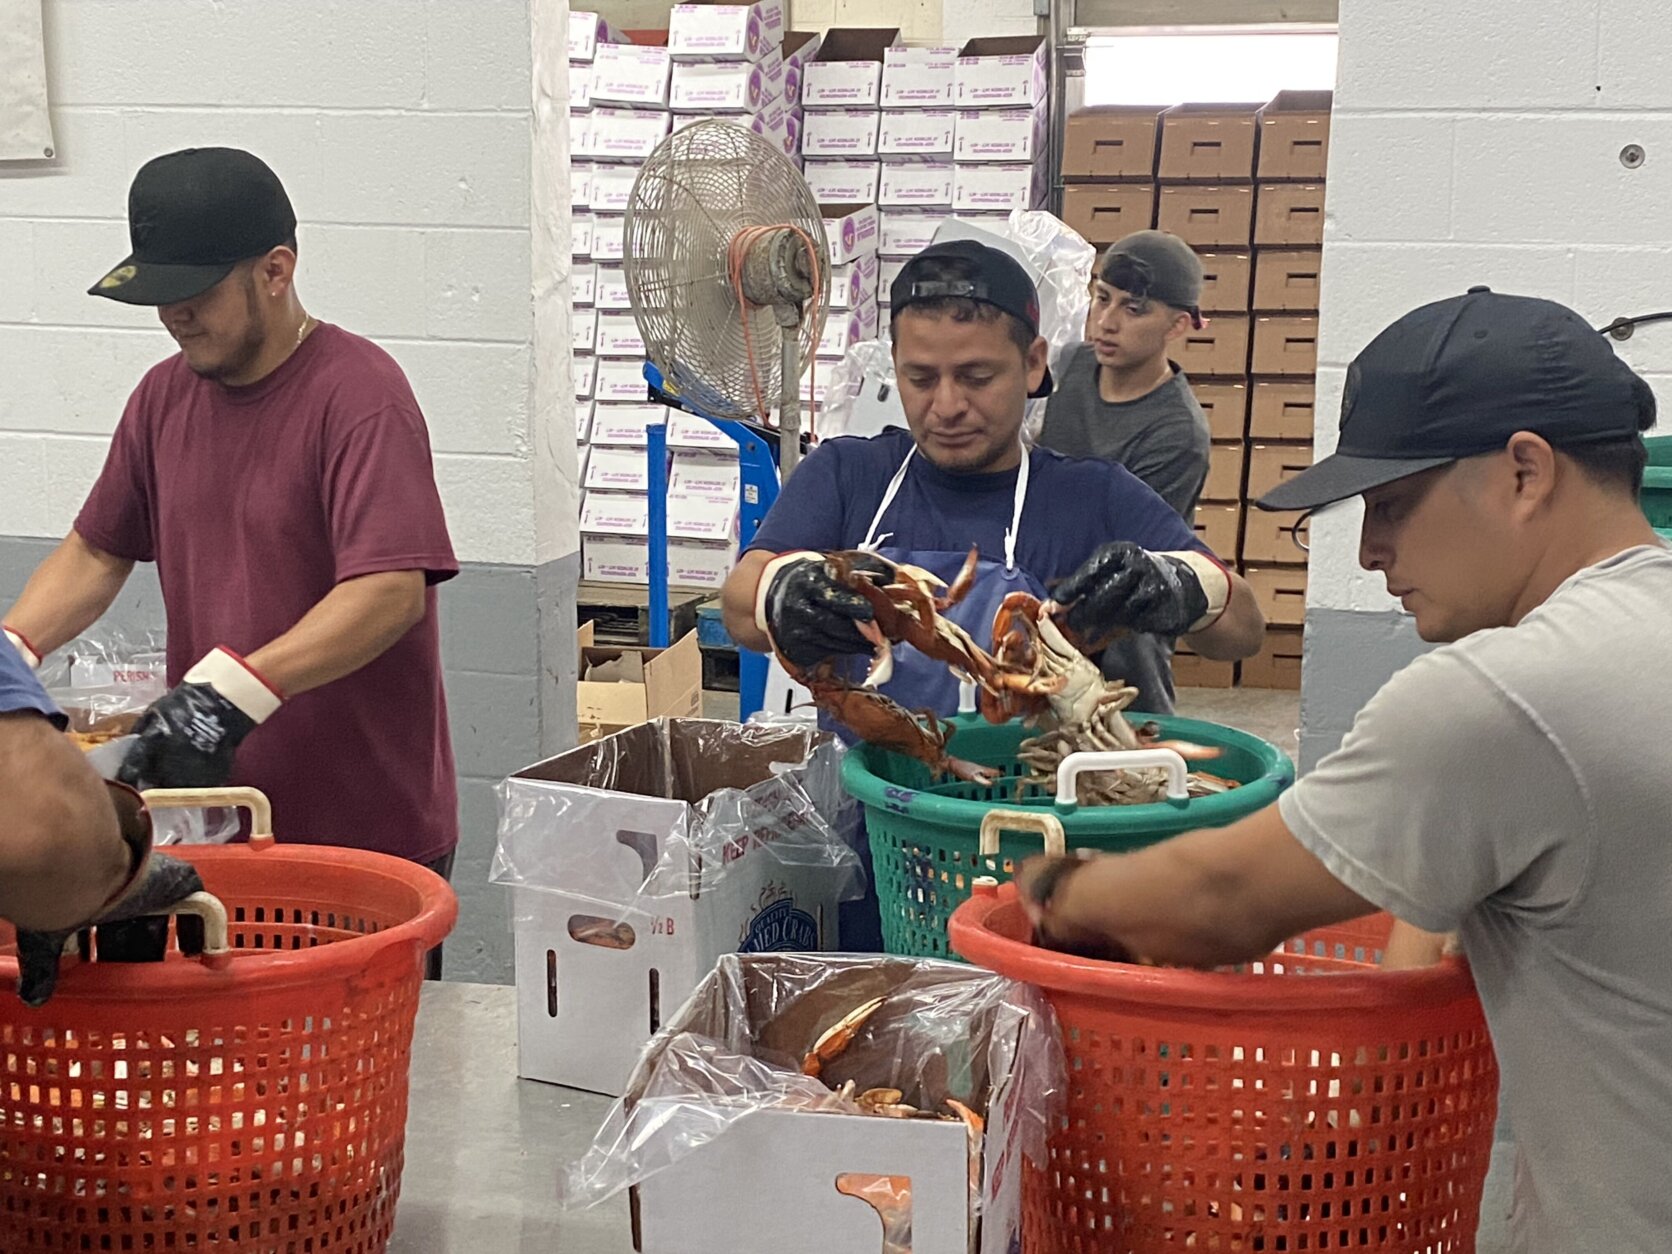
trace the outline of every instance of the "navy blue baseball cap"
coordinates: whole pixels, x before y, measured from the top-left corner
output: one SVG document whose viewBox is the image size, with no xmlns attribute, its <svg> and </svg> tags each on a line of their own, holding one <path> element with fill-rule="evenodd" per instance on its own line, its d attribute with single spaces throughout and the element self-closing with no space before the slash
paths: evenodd
<svg viewBox="0 0 1672 1254">
<path fill-rule="evenodd" d="M 900 271 L 890 287 L 890 317 L 894 317 L 911 304 L 952 299 L 967 299 L 991 305 L 1018 319 L 1037 336 L 1039 332 L 1041 311 L 1037 288 L 1021 263 L 1004 251 L 968 238 L 933 244 L 916 254 Z M 923 264 L 954 259 L 968 263 L 969 278 L 928 277 L 924 272 L 938 267 Z M 1038 388 L 1029 394 L 1031 399 L 1050 396 L 1053 382 L 1048 366 Z"/>
<path fill-rule="evenodd" d="M 1265 510 L 1314 510 L 1434 467 L 1501 449 L 1516 432 L 1533 432 L 1558 448 L 1629 438 L 1654 425 L 1655 400 L 1649 385 L 1616 355 L 1610 343 L 1572 310 L 1549 300 L 1495 293 L 1480 285 L 1464 294 L 1418 308 L 1387 327 L 1355 358 L 1347 373 L 1336 452 L 1256 501 Z"/>
</svg>

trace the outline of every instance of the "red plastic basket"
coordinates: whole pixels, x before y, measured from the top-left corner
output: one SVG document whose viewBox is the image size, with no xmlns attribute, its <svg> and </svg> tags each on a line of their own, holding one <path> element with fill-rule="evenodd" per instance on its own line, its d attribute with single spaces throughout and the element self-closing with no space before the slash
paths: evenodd
<svg viewBox="0 0 1672 1254">
<path fill-rule="evenodd" d="M 1307 934 L 1261 962 L 1223 973 L 1144 967 L 1076 958 L 1035 947 L 1013 885 L 986 885 L 955 912 L 949 925 L 953 949 L 974 963 L 1045 989 L 1059 1016 L 1070 1073 L 1066 1116 L 1052 1140 L 1048 1169 L 1027 1171 L 1024 1188 L 1024 1245 L 1031 1254 L 1169 1254 L 1176 1251 L 1386 1251 L 1458 1254 L 1472 1252 L 1495 1129 L 1497 1062 L 1469 971 L 1458 958 L 1427 969 L 1375 971 L 1392 920 L 1385 915 Z"/>
<path fill-rule="evenodd" d="M 446 937 L 457 915 L 457 899 L 441 877 L 401 859 L 341 848 L 272 844 L 265 797 L 246 789 L 149 796 L 157 804 L 242 805 L 255 815 L 250 845 L 169 849 L 195 865 L 228 914 L 231 959 L 213 965 L 185 958 L 173 949 L 159 965 L 110 965 L 66 959 L 57 992 L 44 1007 L 31 1011 L 7 990 L 0 990 L 0 1249 L 7 1254 L 41 1251 L 215 1251 L 222 1254 L 381 1254 L 392 1230 L 402 1170 L 411 1044 L 426 951 Z M 16 957 L 0 957 L 0 984 L 16 985 Z"/>
</svg>

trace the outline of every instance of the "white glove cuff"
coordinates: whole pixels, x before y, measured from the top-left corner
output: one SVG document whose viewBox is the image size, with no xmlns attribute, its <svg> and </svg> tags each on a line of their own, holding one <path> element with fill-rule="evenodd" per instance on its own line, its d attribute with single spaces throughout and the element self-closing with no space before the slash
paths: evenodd
<svg viewBox="0 0 1672 1254">
<path fill-rule="evenodd" d="M 217 647 L 198 662 L 184 675 L 184 682 L 207 684 L 259 725 L 278 709 L 282 702 L 280 694 L 238 655 L 223 647 Z"/>
<path fill-rule="evenodd" d="M 824 560 L 824 554 L 809 550 L 801 550 L 784 553 L 773 558 L 763 569 L 758 581 L 755 596 L 754 619 L 757 629 L 770 636 L 770 627 L 768 619 L 766 602 L 773 579 L 780 569 L 793 563 L 808 560 Z"/>
<path fill-rule="evenodd" d="M 4 628 L 4 635 L 17 651 L 31 670 L 37 670 L 41 662 L 40 656 L 25 637 L 9 628 Z"/>
<path fill-rule="evenodd" d="M 1188 635 L 1210 627 L 1224 613 L 1229 601 L 1231 589 L 1230 576 L 1219 562 L 1203 553 L 1194 550 L 1170 552 L 1163 554 L 1188 566 L 1196 575 L 1207 598 L 1208 610 L 1186 630 Z"/>
</svg>

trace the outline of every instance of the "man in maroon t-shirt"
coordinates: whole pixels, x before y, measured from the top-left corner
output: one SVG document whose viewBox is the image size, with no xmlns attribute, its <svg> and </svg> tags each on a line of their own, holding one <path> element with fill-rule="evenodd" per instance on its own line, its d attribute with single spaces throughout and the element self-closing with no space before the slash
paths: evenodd
<svg viewBox="0 0 1672 1254">
<path fill-rule="evenodd" d="M 458 838 L 456 784 L 441 675 L 434 585 L 458 572 L 435 483 L 426 424 L 397 363 L 371 342 L 305 314 L 295 291 L 295 218 L 281 182 L 260 159 L 239 150 L 207 147 L 162 155 L 140 168 L 129 194 L 131 256 L 97 282 L 91 294 L 156 308 L 181 351 L 150 369 L 128 401 L 103 470 L 68 536 L 35 573 L 6 619 L 7 634 L 34 660 L 84 631 L 108 608 L 137 560 L 157 563 L 167 614 L 169 691 L 143 715 L 120 777 L 145 788 L 251 784 L 270 794 L 280 838 L 374 850 L 405 857 L 447 874 Z"/>
</svg>

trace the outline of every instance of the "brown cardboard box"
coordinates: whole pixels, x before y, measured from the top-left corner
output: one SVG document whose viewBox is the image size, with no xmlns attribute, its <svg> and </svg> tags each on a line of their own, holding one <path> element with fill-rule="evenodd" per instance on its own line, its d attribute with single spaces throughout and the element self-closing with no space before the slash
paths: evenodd
<svg viewBox="0 0 1672 1254">
<path fill-rule="evenodd" d="M 1254 346 L 1251 362 L 1251 373 L 1255 375 L 1312 376 L 1316 373 L 1319 319 L 1317 315 L 1275 315 L 1255 318 Z"/>
<path fill-rule="evenodd" d="M 1323 243 L 1325 188 L 1323 183 L 1301 184 L 1263 184 L 1259 185 L 1258 206 L 1253 232 L 1253 242 L 1262 247 L 1318 247 Z"/>
<path fill-rule="evenodd" d="M 1161 106 L 1116 105 L 1087 107 L 1077 111 L 1066 120 L 1061 174 L 1066 181 L 1120 180 L 1149 181 L 1153 179 L 1158 143 L 1159 119 L 1163 110 Z"/>
<path fill-rule="evenodd" d="M 580 743 L 586 743 L 660 716 L 697 717 L 701 715 L 702 657 L 694 630 L 666 649 L 594 645 L 592 622 L 578 628 L 579 667 L 576 693 Z"/>
<path fill-rule="evenodd" d="M 1235 686 L 1237 665 L 1231 662 L 1209 661 L 1180 646 L 1172 659 L 1172 670 L 1175 687 L 1208 688 L 1229 688 Z"/>
<path fill-rule="evenodd" d="M 1202 104 L 1181 104 L 1165 111 L 1161 119 L 1161 149 L 1158 173 L 1161 180 L 1218 181 L 1248 181 L 1253 179 L 1255 149 L 1259 129 L 1257 104 Z"/>
<path fill-rule="evenodd" d="M 1195 510 L 1193 526 L 1197 536 L 1215 556 L 1228 563 L 1237 551 L 1242 512 L 1242 506 L 1235 504 L 1199 504 Z"/>
<path fill-rule="evenodd" d="M 1171 232 L 1196 248 L 1242 248 L 1247 246 L 1252 234 L 1253 190 L 1251 186 L 1213 186 L 1173 185 L 1160 188 L 1158 223 L 1160 229 Z"/>
<path fill-rule="evenodd" d="M 1200 382 L 1191 379 L 1191 388 L 1208 421 L 1212 441 L 1239 440 L 1243 437 L 1247 424 L 1250 390 L 1246 381 L 1222 381 Z"/>
<path fill-rule="evenodd" d="M 1253 385 L 1248 428 L 1249 437 L 1264 440 L 1310 440 L 1314 436 L 1315 385 L 1312 380 L 1278 381 L 1261 380 Z"/>
<path fill-rule="evenodd" d="M 1296 523 L 1302 523 L 1299 534 L 1302 545 L 1308 542 L 1310 516 L 1294 511 L 1270 512 L 1258 509 L 1251 503 L 1243 510 L 1241 551 L 1242 561 L 1251 564 L 1292 564 L 1307 561 L 1307 552 L 1295 543 Z M 1198 522 L 1203 511 L 1198 507 Z"/>
<path fill-rule="evenodd" d="M 1249 308 L 1250 287 L 1254 261 L 1252 254 L 1247 252 L 1203 252 L 1198 255 L 1204 270 L 1200 307 L 1205 312 L 1246 312 Z"/>
<path fill-rule="evenodd" d="M 1228 315 L 1212 318 L 1204 328 L 1189 328 L 1183 338 L 1174 342 L 1168 354 L 1190 377 L 1241 376 L 1247 372 L 1250 320 L 1247 315 Z"/>
<path fill-rule="evenodd" d="M 1258 176 L 1261 180 L 1284 179 L 1319 181 L 1325 179 L 1333 92 L 1326 91 L 1286 91 L 1280 93 L 1262 110 Z"/>
<path fill-rule="evenodd" d="M 1321 250 L 1261 250 L 1255 262 L 1252 308 L 1259 311 L 1282 311 L 1317 312 L 1319 305 Z"/>
<path fill-rule="evenodd" d="M 1248 451 L 1248 466 L 1247 497 L 1251 502 L 1266 495 L 1280 484 L 1297 476 L 1314 462 L 1312 444 L 1308 441 L 1303 443 L 1254 443 Z"/>
<path fill-rule="evenodd" d="M 1242 498 L 1242 484 L 1245 452 L 1242 440 L 1211 444 L 1209 467 L 1201 495 L 1201 500 L 1219 502 L 1236 502 Z"/>
<path fill-rule="evenodd" d="M 1093 184 L 1065 186 L 1063 197 L 1063 221 L 1095 247 L 1104 247 L 1132 232 L 1150 228 L 1154 215 L 1156 192 L 1154 184 Z"/>
<path fill-rule="evenodd" d="M 1301 686 L 1303 649 L 1303 630 L 1293 627 L 1268 627 L 1262 650 L 1254 657 L 1241 662 L 1241 681 L 1243 687 L 1274 689 L 1299 690 Z"/>
<path fill-rule="evenodd" d="M 1269 626 L 1303 626 L 1305 615 L 1307 571 L 1305 567 L 1249 566 L 1243 571 Z"/>
</svg>

